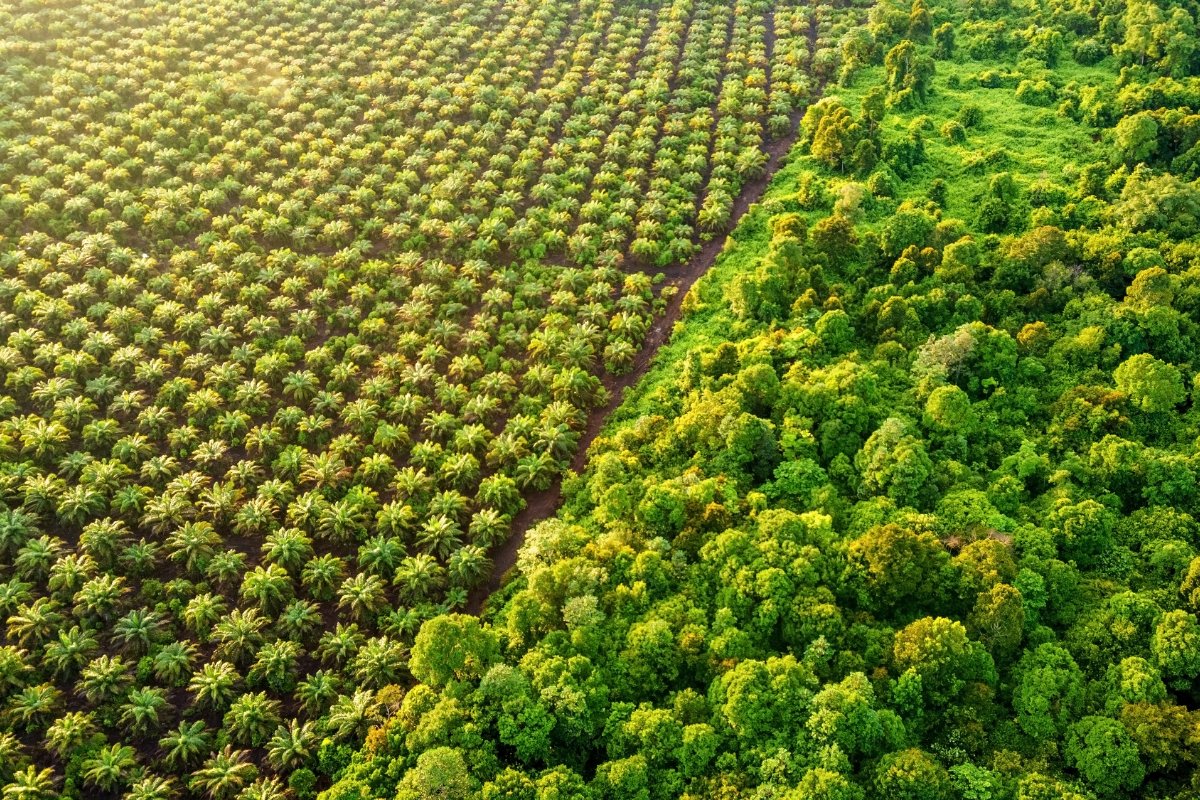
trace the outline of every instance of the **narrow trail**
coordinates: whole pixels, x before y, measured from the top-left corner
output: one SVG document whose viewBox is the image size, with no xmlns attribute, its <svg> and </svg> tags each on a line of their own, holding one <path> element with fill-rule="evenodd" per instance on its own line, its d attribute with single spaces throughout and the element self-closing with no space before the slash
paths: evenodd
<svg viewBox="0 0 1200 800">
<path fill-rule="evenodd" d="M 648 371 L 661 346 L 667 342 L 680 315 L 683 300 L 694 283 L 713 266 L 727 239 L 751 205 L 758 202 L 796 140 L 800 121 L 806 108 L 793 110 L 788 134 L 768 143 L 764 149 L 769 158 L 762 174 L 744 186 L 734 204 L 727 232 L 703 243 L 701 250 L 685 263 L 674 269 L 664 284 L 678 289 L 649 330 L 632 368 L 622 376 L 604 376 L 604 384 L 609 392 L 609 401 L 602 407 L 592 410 L 588 416 L 588 423 L 570 467 L 575 473 L 582 473 L 588 461 L 590 447 L 613 412 L 622 402 L 626 389 L 636 384 Z M 558 476 L 548 489 L 527 495 L 525 508 L 513 518 L 509 537 L 491 553 L 493 565 L 489 579 L 475 588 L 469 595 L 465 613 L 479 615 L 489 597 L 502 586 L 508 573 L 515 565 L 528 530 L 534 525 L 554 515 L 561 504 L 562 476 Z M 814 19 L 808 33 L 810 53 L 816 50 L 817 27 Z M 813 94 L 815 100 L 823 94 L 823 82 Z M 768 26 L 768 37 L 773 39 L 773 31 Z"/>
</svg>

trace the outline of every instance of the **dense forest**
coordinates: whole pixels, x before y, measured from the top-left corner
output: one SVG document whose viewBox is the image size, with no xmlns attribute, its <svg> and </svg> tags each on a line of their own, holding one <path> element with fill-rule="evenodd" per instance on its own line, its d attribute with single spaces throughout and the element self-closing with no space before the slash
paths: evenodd
<svg viewBox="0 0 1200 800">
<path fill-rule="evenodd" d="M 400 0 L 389 2 L 12 0 L 0 19 L 0 800 L 1108 800 L 1200 797 L 1200 147 L 1200 4 L 1192 0 L 794 0 Z M 574 473 L 568 469 L 620 374 L 635 380 Z M 464 612 L 493 578 L 492 556 L 519 543 L 516 567 L 476 616 Z M 562 507 L 521 535 L 513 520 L 561 482 Z M 654 324 L 675 326 L 641 377 Z M 708 270 L 684 295 L 682 275 Z"/>
<path fill-rule="evenodd" d="M 515 578 L 480 620 L 455 614 L 425 623 L 411 652 L 412 686 L 325 797 L 585 799 L 778 798 L 789 800 L 1054 800 L 1191 797 L 1200 791 L 1200 547 L 1196 393 L 1200 334 L 1200 56 L 1195 3 L 925 3 L 874 5 L 868 23 L 840 39 L 838 75 L 803 117 L 798 148 L 761 203 L 739 224 L 715 269 L 688 295 L 672 341 L 592 449 L 586 473 L 568 480 L 563 512 L 529 532 Z"/>
</svg>

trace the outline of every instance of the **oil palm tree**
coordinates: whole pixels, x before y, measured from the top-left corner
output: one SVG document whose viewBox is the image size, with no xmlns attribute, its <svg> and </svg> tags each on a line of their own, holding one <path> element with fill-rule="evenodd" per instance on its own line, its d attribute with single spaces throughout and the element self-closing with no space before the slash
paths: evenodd
<svg viewBox="0 0 1200 800">
<path fill-rule="evenodd" d="M 155 678 L 166 686 L 174 687 L 182 684 L 183 680 L 191 674 L 192 668 L 192 663 L 197 651 L 195 645 L 186 641 L 175 641 L 162 646 L 152 659 L 152 667 Z"/>
<path fill-rule="evenodd" d="M 228 591 L 238 585 L 247 569 L 247 558 L 245 554 L 235 549 L 227 549 L 215 553 L 208 562 L 204 574 L 213 584 L 222 591 Z"/>
<path fill-rule="evenodd" d="M 394 608 L 382 617 L 380 624 L 382 631 L 401 641 L 411 641 L 420 628 L 423 621 L 427 618 L 433 606 L 425 604 L 417 608 L 399 606 Z"/>
<path fill-rule="evenodd" d="M 361 461 L 355 474 L 357 479 L 376 488 L 383 488 L 396 472 L 395 461 L 386 453 L 378 452 L 367 456 Z"/>
<path fill-rule="evenodd" d="M 284 568 L 271 562 L 265 566 L 260 565 L 245 574 L 243 578 L 240 593 L 241 599 L 253 602 L 267 614 L 274 614 L 291 598 L 293 590 L 290 576 Z"/>
<path fill-rule="evenodd" d="M 112 792 L 127 782 L 131 772 L 137 764 L 133 747 L 121 744 L 110 744 L 102 747 L 92 756 L 83 760 L 81 767 L 85 786 L 93 787 L 103 792 Z"/>
<path fill-rule="evenodd" d="M 473 514 L 471 520 L 468 531 L 471 542 L 485 550 L 494 546 L 506 538 L 510 529 L 509 519 L 495 509 L 485 506 Z"/>
<path fill-rule="evenodd" d="M 337 487 L 351 476 L 351 471 L 343 459 L 330 452 L 321 452 L 307 458 L 299 476 L 300 485 L 307 485 L 319 490 Z"/>
<path fill-rule="evenodd" d="M 256 650 L 263 640 L 263 632 L 268 620 L 255 608 L 245 610 L 236 608 L 214 626 L 213 637 L 218 644 L 217 653 L 223 658 L 229 658 L 235 663 L 244 663 Z"/>
<path fill-rule="evenodd" d="M 127 652 L 136 657 L 140 656 L 148 650 L 160 633 L 163 623 L 158 613 L 144 609 L 133 609 L 118 620 L 113 627 L 113 637 Z"/>
<path fill-rule="evenodd" d="M 201 641 L 206 641 L 210 632 L 215 624 L 224 618 L 227 610 L 226 601 L 219 595 L 206 592 L 197 595 L 189 600 L 184 609 L 183 615 L 184 623 Z"/>
<path fill-rule="evenodd" d="M 294 719 L 278 726 L 267 745 L 267 756 L 272 768 L 280 772 L 287 772 L 302 766 L 312 758 L 319 740 L 317 735 L 315 723 L 311 721 L 302 722 Z"/>
<path fill-rule="evenodd" d="M 158 496 L 148 499 L 145 504 L 145 510 L 140 521 L 155 534 L 161 534 L 185 527 L 194 516 L 195 509 L 190 500 L 176 492 L 166 492 Z M 174 472 L 174 466 L 161 465 L 162 476 L 160 482 L 164 482 L 167 477 Z M 152 460 L 143 465 L 143 472 L 147 471 L 147 465 L 154 466 L 158 463 Z M 185 429 L 174 429 L 173 434 L 180 434 Z M 172 540 L 168 539 L 168 547 L 174 549 Z M 154 478 L 143 478 L 154 483 Z M 175 446 L 183 446 L 182 442 Z"/>
<path fill-rule="evenodd" d="M 100 490 L 83 484 L 79 484 L 65 490 L 59 499 L 56 511 L 58 519 L 66 526 L 78 526 L 104 512 L 108 505 L 107 498 Z"/>
<path fill-rule="evenodd" d="M 343 544 L 359 539 L 361 534 L 365 533 L 369 519 L 365 505 L 349 495 L 345 498 L 330 504 L 320 515 L 318 523 L 318 531 L 331 542 Z"/>
<path fill-rule="evenodd" d="M 278 616 L 275 628 L 282 637 L 298 642 L 305 642 L 320 627 L 323 618 L 319 607 L 316 603 L 302 599 L 297 599 L 289 603 Z"/>
<path fill-rule="evenodd" d="M 208 707 L 218 710 L 224 709 L 236 696 L 241 677 L 232 663 L 218 660 L 204 664 L 190 679 L 188 688 L 196 704 L 202 707 Z"/>
<path fill-rule="evenodd" d="M 43 657 L 44 663 L 50 667 L 54 675 L 65 678 L 71 678 L 90 660 L 98 648 L 98 643 L 91 631 L 74 624 L 69 630 L 59 630 L 57 638 L 46 645 Z"/>
<path fill-rule="evenodd" d="M 83 585 L 96 575 L 97 568 L 96 563 L 87 553 L 67 553 L 54 562 L 54 566 L 50 567 L 50 575 L 46 585 L 55 598 L 63 602 L 71 599 Z"/>
<path fill-rule="evenodd" d="M 115 699 L 121 695 L 133 679 L 129 665 L 119 656 L 111 656 L 104 654 L 95 658 L 84 667 L 77 685 L 77 689 L 89 703 L 98 704 Z"/>
<path fill-rule="evenodd" d="M 47 641 L 63 622 L 63 616 L 58 610 L 58 604 L 50 598 L 41 597 L 28 604 L 21 604 L 7 620 L 7 636 L 21 646 L 38 646 Z"/>
<path fill-rule="evenodd" d="M 427 600 L 444 585 L 444 570 L 431 555 L 422 553 L 404 559 L 397 571 L 395 581 L 403 597 L 415 602 Z"/>
<path fill-rule="evenodd" d="M 54 790 L 57 782 L 57 776 L 53 768 L 48 767 L 39 769 L 33 765 L 28 765 L 23 769 L 14 771 L 11 779 L 0 793 L 1 800 L 52 800 L 60 795 Z"/>
<path fill-rule="evenodd" d="M 249 761 L 250 751 L 234 749 L 231 745 L 226 745 L 222 750 L 212 755 L 201 768 L 192 773 L 188 785 L 191 790 L 204 793 L 211 800 L 231 800 L 257 777 L 258 769 Z"/>
<path fill-rule="evenodd" d="M 497 474 L 481 480 L 477 496 L 479 501 L 503 514 L 515 514 L 523 505 L 520 489 L 513 479 L 505 475 Z"/>
<path fill-rule="evenodd" d="M 266 685 L 275 691 L 282 692 L 290 691 L 294 683 L 294 676 L 298 661 L 303 653 L 303 648 L 297 643 L 283 638 L 266 644 L 259 650 L 248 674 L 251 684 L 258 682 Z"/>
<path fill-rule="evenodd" d="M 344 561 L 338 556 L 330 554 L 322 554 L 309 559 L 302 570 L 301 581 L 309 596 L 316 600 L 331 600 L 337 588 L 344 581 L 346 570 Z"/>
<path fill-rule="evenodd" d="M 290 791 L 282 782 L 278 776 L 264 776 L 257 779 L 238 794 L 238 800 L 284 800 L 292 796 Z"/>
<path fill-rule="evenodd" d="M 406 650 L 402 644 L 386 636 L 370 638 L 358 651 L 350 663 L 350 670 L 358 683 L 364 687 L 378 689 L 387 684 L 399 682 L 406 659 Z"/>
<path fill-rule="evenodd" d="M 187 769 L 211 751 L 211 738 L 203 721 L 181 721 L 176 729 L 163 736 L 159 741 L 159 745 L 164 753 L 163 761 L 169 768 L 182 770 Z"/>
<path fill-rule="evenodd" d="M 400 560 L 406 555 L 403 544 L 398 539 L 378 534 L 359 547 L 358 558 L 358 565 L 365 569 L 371 574 L 390 580 Z"/>
<path fill-rule="evenodd" d="M 0 733 L 0 782 L 10 780 L 18 768 L 28 763 L 28 755 L 22 742 L 11 732 Z"/>
<path fill-rule="evenodd" d="M 33 674 L 33 666 L 29 659 L 29 653 L 26 649 L 17 647 L 13 645 L 0 645 L 0 697 L 5 697 L 10 693 L 20 689 L 27 685 L 27 678 Z"/>
<path fill-rule="evenodd" d="M 476 585 L 491 569 L 491 560 L 487 557 L 485 548 L 474 544 L 468 544 L 455 551 L 450 557 L 447 564 L 447 573 L 452 584 L 460 588 L 470 588 Z"/>
<path fill-rule="evenodd" d="M 339 621 L 333 631 L 327 631 L 321 637 L 318 649 L 322 663 L 331 663 L 339 666 L 346 663 L 354 655 L 365 640 L 365 636 L 361 632 L 357 624 L 353 623 L 347 625 Z"/>
<path fill-rule="evenodd" d="M 43 683 L 26 687 L 9 698 L 4 717 L 11 724 L 26 731 L 37 730 L 54 717 L 62 702 L 62 692 L 51 683 Z"/>
<path fill-rule="evenodd" d="M 149 774 L 133 782 L 129 790 L 123 795 L 122 800 L 174 800 L 179 793 L 173 778 Z"/>
<path fill-rule="evenodd" d="M 242 497 L 244 490 L 227 480 L 223 482 L 217 482 L 202 491 L 197 501 L 197 509 L 212 522 L 221 523 L 227 523 L 236 511 L 238 504 Z"/>
<path fill-rule="evenodd" d="M 554 460 L 548 453 L 533 453 L 520 459 L 517 463 L 513 476 L 520 487 L 537 491 L 542 491 L 548 488 L 556 471 L 556 465 Z"/>
<path fill-rule="evenodd" d="M 52 463 L 70 439 L 70 431 L 61 422 L 33 417 L 21 426 L 19 435 L 22 451 L 44 463 Z"/>
<path fill-rule="evenodd" d="M 189 574 L 201 575 L 222 540 L 210 523 L 201 520 L 184 524 L 168 537 L 166 542 L 170 559 L 182 565 Z"/>
<path fill-rule="evenodd" d="M 422 527 L 416 538 L 416 543 L 421 547 L 423 551 L 436 557 L 446 557 L 461 545 L 462 532 L 457 522 L 446 516 L 440 514 L 429 519 Z"/>
<path fill-rule="evenodd" d="M 464 516 L 470 506 L 470 501 L 458 491 L 451 489 L 438 492 L 429 501 L 428 509 L 430 514 L 444 516 L 456 522 Z"/>
<path fill-rule="evenodd" d="M 348 611 L 353 619 L 360 620 L 380 611 L 387 602 L 385 582 L 377 575 L 359 573 L 344 581 L 338 592 L 338 608 Z"/>
<path fill-rule="evenodd" d="M 254 746 L 262 745 L 279 724 L 280 702 L 268 698 L 265 691 L 240 695 L 233 702 L 224 716 L 223 728 L 228 731 L 232 739 L 239 743 Z"/>
<path fill-rule="evenodd" d="M 28 540 L 18 551 L 13 563 L 17 575 L 26 580 L 40 583 L 45 580 L 51 567 L 65 549 L 65 544 L 60 538 L 44 535 Z"/>
<path fill-rule="evenodd" d="M 74 750 L 82 745 L 95 733 L 97 728 L 95 720 L 89 712 L 68 711 L 53 722 L 47 729 L 45 739 L 46 747 L 60 759 L 66 760 Z"/>
<path fill-rule="evenodd" d="M 6 559 L 11 557 L 30 539 L 38 532 L 36 517 L 21 509 L 4 509 L 0 514 L 0 556 Z"/>
<path fill-rule="evenodd" d="M 293 574 L 298 573 L 306 562 L 313 556 L 313 547 L 310 539 L 301 529 L 294 528 L 280 528 L 268 534 L 262 546 L 262 554 L 266 559 Z"/>
<path fill-rule="evenodd" d="M 535 432 L 534 445 L 536 449 L 549 455 L 554 459 L 559 460 L 567 458 L 574 453 L 580 437 L 579 433 L 572 430 L 564 423 L 542 425 Z"/>
<path fill-rule="evenodd" d="M 381 708 L 372 690 L 364 689 L 349 695 L 341 695 L 331 708 L 327 720 L 327 733 L 336 740 L 357 739 L 365 735 L 370 726 L 381 721 Z"/>
<path fill-rule="evenodd" d="M 339 679 L 335 673 L 320 669 L 306 676 L 306 678 L 298 683 L 294 695 L 302 710 L 309 716 L 314 718 L 321 716 L 338 695 Z"/>
<path fill-rule="evenodd" d="M 411 530 L 417 518 L 417 514 L 411 506 L 402 502 L 385 502 L 376 515 L 376 530 L 382 534 L 401 535 Z"/>
<path fill-rule="evenodd" d="M 256 538 L 276 525 L 273 504 L 265 497 L 257 496 L 243 503 L 234 516 L 233 528 L 239 535 Z M 243 465 L 253 463 L 243 461 Z"/>
<path fill-rule="evenodd" d="M 76 617 L 90 622 L 105 623 L 111 620 L 116 614 L 124 597 L 129 593 L 124 577 L 103 573 L 86 581 L 73 598 L 73 610 Z"/>
<path fill-rule="evenodd" d="M 167 713 L 169 706 L 163 690 L 152 687 L 141 687 L 131 690 L 125 702 L 121 707 L 121 721 L 136 736 L 156 731 L 161 725 L 163 716 Z"/>
</svg>

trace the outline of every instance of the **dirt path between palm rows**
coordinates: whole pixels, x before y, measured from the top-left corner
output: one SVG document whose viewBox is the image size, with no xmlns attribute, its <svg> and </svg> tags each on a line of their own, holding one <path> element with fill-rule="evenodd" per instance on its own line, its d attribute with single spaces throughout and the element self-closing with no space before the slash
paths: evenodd
<svg viewBox="0 0 1200 800">
<path fill-rule="evenodd" d="M 632 368 L 622 376 L 604 376 L 604 383 L 609 392 L 609 400 L 605 405 L 589 412 L 588 423 L 570 467 L 575 473 L 582 473 L 587 463 L 589 449 L 611 414 L 621 403 L 626 389 L 637 383 L 647 372 L 661 346 L 667 341 L 680 314 L 683 299 L 693 285 L 715 262 L 727 238 L 727 234 L 714 237 L 702 245 L 701 250 L 684 264 L 672 271 L 663 285 L 676 287 L 678 291 L 668 300 L 664 313 L 656 319 L 648 332 Z M 488 598 L 502 586 L 506 576 L 515 565 L 527 531 L 534 525 L 554 515 L 561 504 L 561 475 L 546 489 L 526 496 L 527 506 L 512 519 L 509 538 L 492 552 L 493 567 L 489 578 L 470 592 L 465 613 L 479 614 Z M 805 109 L 792 112 L 789 133 L 764 147 L 768 160 L 762 174 L 745 185 L 734 203 L 729 230 L 733 230 L 752 204 L 758 202 L 796 140 L 800 121 Z M 810 50 L 815 51 L 817 31 L 815 21 L 809 33 Z M 813 94 L 820 98 L 824 88 L 823 83 Z"/>
</svg>

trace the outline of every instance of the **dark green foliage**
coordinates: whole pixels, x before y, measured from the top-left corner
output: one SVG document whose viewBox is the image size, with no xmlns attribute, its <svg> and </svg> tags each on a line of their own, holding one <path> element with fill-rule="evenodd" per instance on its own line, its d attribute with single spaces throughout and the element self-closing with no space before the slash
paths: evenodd
<svg viewBox="0 0 1200 800">
<path fill-rule="evenodd" d="M 1008 232 L 1025 226 L 1024 193 L 1012 175 L 1006 172 L 991 176 L 985 195 L 980 199 L 978 214 L 978 225 L 982 230 L 992 233 Z"/>
<path fill-rule="evenodd" d="M 906 40 L 893 47 L 885 56 L 884 63 L 886 71 L 889 106 L 903 110 L 909 109 L 925 101 L 936 69 L 934 60 L 929 56 L 919 52 L 913 42 Z"/>
<path fill-rule="evenodd" d="M 941 59 L 949 59 L 953 57 L 955 53 L 955 26 L 951 23 L 947 22 L 939 25 L 933 30 L 934 53 L 935 57 Z"/>
<path fill-rule="evenodd" d="M 843 171 L 848 167 L 861 168 L 864 156 L 859 152 L 866 132 L 849 110 L 833 97 L 810 106 L 801 123 L 801 127 L 810 144 L 810 151 L 814 157 L 832 168 Z"/>
<path fill-rule="evenodd" d="M 874 784 L 879 796 L 904 800 L 948 800 L 952 796 L 950 778 L 944 767 L 934 758 L 918 749 L 913 748 L 889 755 L 882 760 L 875 770 Z"/>
<path fill-rule="evenodd" d="M 1119 721 L 1097 716 L 1089 716 L 1072 726 L 1066 741 L 1065 760 L 1078 771 L 1087 783 L 1103 796 L 1112 796 L 1136 790 L 1144 780 L 1145 770 L 1140 760 L 1138 749 L 1123 725 Z"/>
<path fill-rule="evenodd" d="M 298 800 L 311 800 L 315 795 L 316 778 L 314 774 L 310 769 L 303 768 L 297 770 L 290 775 L 288 782 L 288 786 L 295 794 Z"/>
<path fill-rule="evenodd" d="M 447 615 L 435 618 L 422 627 L 414 643 L 409 667 L 417 679 L 436 687 L 443 686 L 452 681 L 459 681 L 481 677 L 500 656 L 495 636 L 490 630 L 482 628 L 476 618 L 463 615 Z"/>
</svg>

